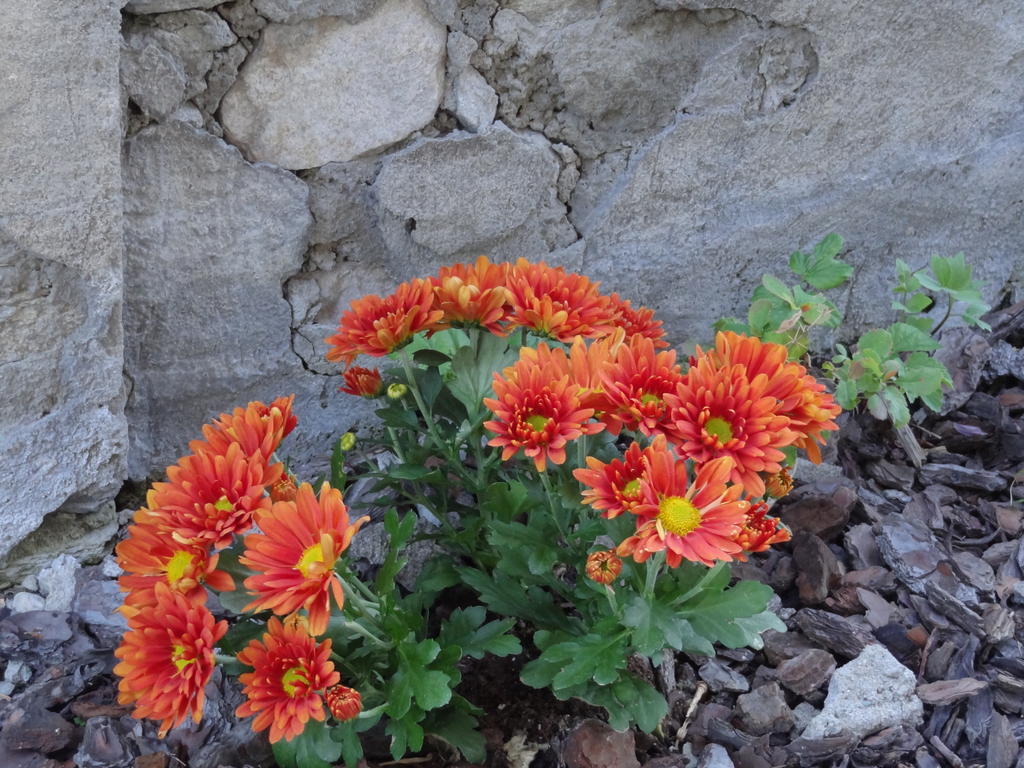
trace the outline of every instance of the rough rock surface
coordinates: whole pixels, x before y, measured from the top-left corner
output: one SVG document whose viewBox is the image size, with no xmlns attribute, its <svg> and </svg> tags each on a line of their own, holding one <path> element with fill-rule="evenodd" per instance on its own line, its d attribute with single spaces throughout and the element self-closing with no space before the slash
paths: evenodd
<svg viewBox="0 0 1024 768">
<path fill-rule="evenodd" d="M 759 23 L 742 11 L 707 29 L 736 28 L 719 57 L 700 61 L 698 83 L 674 75 L 671 81 L 682 98 L 662 129 L 630 152 L 628 165 L 602 155 L 590 163 L 572 199 L 572 220 L 587 242 L 587 273 L 660 309 L 668 326 L 706 337 L 709 321 L 741 308 L 765 271 L 784 271 L 786 254 L 834 229 L 842 231 L 857 269 L 844 307 L 852 327 L 888 314 L 895 254 L 917 266 L 933 254 L 966 250 L 991 297 L 999 292 L 1008 278 L 1021 279 L 1024 265 L 1016 256 L 1021 217 L 1012 191 L 1024 184 L 1024 166 L 1020 154 L 1024 116 L 1016 106 L 1015 86 L 1024 71 L 1024 7 L 980 15 L 972 2 L 941 0 L 921 15 L 909 5 L 891 14 L 872 12 L 857 4 L 801 2 L 756 6 Z M 635 54 L 623 62 L 613 55 L 606 58 L 625 73 L 637 60 Z M 714 62 L 731 59 L 736 77 L 726 77 Z M 678 281 L 652 279 L 653 274 L 685 275 L 685 294 Z M 585 36 L 581 21 L 558 34 Z M 606 83 L 597 76 L 589 89 L 595 99 Z M 718 104 L 703 106 L 698 96 L 714 93 Z M 780 88 L 790 88 L 778 108 Z M 720 82 L 739 85 L 731 94 Z M 538 102 L 540 87 L 527 92 Z"/>
<path fill-rule="evenodd" d="M 121 370 L 123 366 L 121 317 L 122 283 L 121 201 L 118 59 L 120 20 L 118 1 L 9 0 L 0 13 L 0 48 L 3 52 L 3 87 L 0 91 L 0 299 L 0 326 L 5 330 L 0 359 L 0 465 L 0 559 L 58 506 L 79 513 L 115 493 L 123 476 L 127 437 Z"/>
<path fill-rule="evenodd" d="M 483 135 L 457 134 L 438 140 L 423 140 L 387 159 L 373 187 L 380 204 L 381 225 L 389 252 L 399 256 L 414 255 L 426 259 L 484 252 L 513 258 L 524 252 L 542 253 L 575 240 L 575 234 L 565 217 L 565 207 L 557 200 L 556 189 L 560 166 L 558 157 L 544 138 L 534 134 L 519 135 L 500 125 Z M 425 189 L 445 190 L 445 194 L 423 195 Z M 421 260 L 416 267 L 422 271 Z"/>
<path fill-rule="evenodd" d="M 280 169 L 247 163 L 236 150 L 218 139 L 179 123 L 173 122 L 145 129 L 128 143 L 125 176 L 130 201 L 126 213 L 127 372 L 133 385 L 127 409 L 132 423 L 132 474 L 140 477 L 175 460 L 198 434 L 201 423 L 252 398 L 264 400 L 294 392 L 301 426 L 282 450 L 299 461 L 312 454 L 322 458 L 330 449 L 323 432 L 347 427 L 347 415 L 335 410 L 326 414 L 321 403 L 328 379 L 306 371 L 291 346 L 291 310 L 281 291 L 286 277 L 300 269 L 311 225 L 306 184 Z"/>
<path fill-rule="evenodd" d="M 803 734 L 804 739 L 818 739 L 835 734 L 844 729 L 857 736 L 862 737 L 887 727 L 908 724 L 916 727 L 923 719 L 923 706 L 915 691 L 917 682 L 914 673 L 902 664 L 882 645 L 869 645 L 852 661 L 836 670 L 829 683 L 828 694 L 821 713 L 809 723 Z"/>
<path fill-rule="evenodd" d="M 387 147 L 426 125 L 433 117 L 442 96 L 446 33 L 419 1 L 390 0 L 373 15 L 354 25 L 339 17 L 323 17 L 291 25 L 273 24 L 265 28 L 260 42 L 221 104 L 221 119 L 227 136 L 254 160 L 272 162 L 285 168 L 303 169 L 346 160 Z"/>
<path fill-rule="evenodd" d="M 379 7 L 384 0 L 254 0 L 253 5 L 259 13 L 273 22 L 292 24 L 303 20 L 325 16 L 337 16 L 350 23 L 356 23 L 366 17 Z"/>
</svg>

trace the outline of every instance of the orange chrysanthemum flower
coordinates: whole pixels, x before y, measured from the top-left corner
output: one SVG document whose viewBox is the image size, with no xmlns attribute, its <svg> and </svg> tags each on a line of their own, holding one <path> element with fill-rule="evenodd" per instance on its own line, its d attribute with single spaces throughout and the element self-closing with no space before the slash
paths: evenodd
<svg viewBox="0 0 1024 768">
<path fill-rule="evenodd" d="M 637 506 L 643 502 L 643 492 L 640 484 L 647 467 L 646 459 L 652 452 L 652 446 L 642 450 L 638 443 L 634 442 L 626 451 L 622 459 L 614 459 L 606 464 L 595 457 L 586 457 L 587 468 L 573 469 L 573 476 L 588 489 L 582 492 L 582 502 L 602 511 L 604 517 L 613 518 L 625 512 L 633 512 Z"/>
<path fill-rule="evenodd" d="M 383 394 L 384 388 L 382 377 L 378 368 L 370 369 L 358 366 L 350 366 L 342 373 L 346 385 L 339 387 L 339 390 L 346 393 L 371 399 L 378 397 Z"/>
<path fill-rule="evenodd" d="M 794 481 L 787 467 L 783 467 L 779 472 L 769 476 L 765 480 L 765 486 L 767 495 L 773 498 L 781 498 L 787 495 L 791 492 L 794 486 Z"/>
<path fill-rule="evenodd" d="M 362 703 L 361 694 L 355 689 L 340 684 L 327 689 L 325 697 L 331 714 L 341 723 L 355 718 L 362 710 Z"/>
<path fill-rule="evenodd" d="M 837 430 L 838 426 L 833 420 L 842 411 L 822 384 L 807 372 L 799 363 L 786 361 L 788 352 L 785 346 L 730 332 L 718 332 L 714 352 L 709 352 L 720 366 L 744 365 L 749 380 L 762 373 L 770 380 L 766 393 L 781 400 L 777 412 L 790 418 L 790 428 L 800 435 L 794 444 L 804 450 L 811 461 L 821 463 L 819 444 L 826 444 L 824 432 Z"/>
<path fill-rule="evenodd" d="M 675 392 L 664 395 L 670 411 L 665 420 L 665 432 L 677 444 L 680 456 L 694 460 L 698 465 L 723 456 L 733 458 L 732 481 L 741 484 L 751 497 L 764 496 L 764 483 L 760 473 L 777 473 L 785 457 L 781 449 L 792 444 L 799 435 L 789 428 L 790 419 L 779 412 L 781 401 L 765 392 L 771 383 L 763 373 L 748 380 L 743 365 L 719 366 L 712 355 L 702 355 L 683 377 Z"/>
<path fill-rule="evenodd" d="M 607 335 L 615 329 L 616 312 L 609 298 L 597 292 L 599 285 L 579 274 L 567 273 L 560 267 L 552 267 L 543 262 L 531 263 L 521 257 L 510 271 L 508 287 L 511 293 L 510 327 L 523 327 L 564 342 L 571 342 L 576 335 L 595 338 Z"/>
<path fill-rule="evenodd" d="M 378 357 L 386 355 L 403 345 L 419 332 L 437 330 L 445 313 L 434 306 L 433 286 L 430 280 L 415 279 L 398 286 L 394 293 L 384 298 L 371 294 L 354 301 L 339 321 L 338 332 L 325 340 L 331 347 L 326 354 L 328 361 L 350 363 L 359 353 Z"/>
<path fill-rule="evenodd" d="M 289 741 L 301 734 L 309 720 L 325 721 L 322 692 L 337 683 L 341 677 L 330 660 L 332 643 L 329 638 L 318 644 L 303 620 L 287 620 L 283 623 L 275 617 L 271 617 L 261 641 L 253 639 L 237 656 L 238 661 L 252 667 L 253 671 L 239 675 L 247 699 L 235 710 L 238 717 L 256 716 L 251 727 L 257 732 L 269 728 L 269 741 L 274 744 L 282 739 Z"/>
<path fill-rule="evenodd" d="M 270 500 L 264 496 L 265 489 L 280 480 L 283 467 L 280 463 L 268 467 L 261 453 L 246 457 L 240 443 L 230 443 L 223 455 L 210 451 L 204 444 L 195 443 L 200 452 L 182 458 L 167 470 L 169 482 L 155 482 L 147 495 L 147 507 L 136 512 L 135 523 L 150 525 L 167 532 L 178 542 L 217 549 L 229 546 L 235 533 L 244 533 L 252 526 L 254 515 L 270 508 Z"/>
<path fill-rule="evenodd" d="M 608 585 L 615 581 L 622 569 L 622 561 L 613 550 L 596 551 L 588 556 L 585 568 L 587 577 L 600 584 Z"/>
<path fill-rule="evenodd" d="M 533 461 L 538 471 L 544 471 L 548 460 L 559 465 L 566 460 L 565 445 L 584 434 L 593 434 L 602 430 L 604 425 L 590 421 L 595 410 L 583 407 L 580 399 L 581 389 L 567 374 L 568 361 L 563 350 L 552 350 L 542 343 L 537 349 L 524 347 L 516 364 L 494 375 L 495 398 L 484 398 L 484 404 L 496 417 L 483 425 L 497 435 L 489 441 L 489 445 L 503 447 L 502 459 L 507 461 L 520 450 Z"/>
<path fill-rule="evenodd" d="M 572 381 L 580 387 L 580 395 L 582 406 L 595 409 L 595 415 L 600 419 L 610 406 L 604 390 L 604 373 L 614 360 L 625 339 L 625 332 L 617 328 L 614 332 L 602 338 L 588 342 L 581 335 L 574 338 L 569 353 L 569 366 L 567 371 Z M 567 372 L 560 368 L 558 373 Z"/>
<path fill-rule="evenodd" d="M 661 431 L 668 409 L 664 399 L 666 394 L 675 392 L 682 379 L 680 367 L 676 363 L 676 351 L 656 351 L 654 342 L 646 337 L 637 335 L 629 338 L 628 342 L 618 347 L 613 363 L 605 367 L 602 378 L 608 409 L 602 418 L 611 433 L 617 435 L 623 427 L 639 431 L 649 436 Z"/>
<path fill-rule="evenodd" d="M 218 555 L 209 553 L 205 547 L 176 542 L 169 533 L 151 525 L 131 525 L 128 529 L 128 536 L 116 546 L 117 564 L 126 572 L 118 578 L 122 591 L 132 592 L 135 604 L 152 604 L 152 596 L 142 597 L 143 593 L 152 593 L 157 582 L 165 583 L 174 591 L 182 594 L 192 602 L 206 602 L 204 583 L 219 591 L 230 591 L 234 589 L 234 583 L 230 575 L 217 569 Z"/>
<path fill-rule="evenodd" d="M 210 425 L 204 425 L 202 429 L 204 440 L 190 442 L 190 448 L 194 453 L 205 452 L 224 455 L 231 444 L 237 443 L 246 457 L 260 456 L 268 463 L 283 440 L 297 424 L 297 418 L 292 411 L 294 395 L 276 398 L 269 406 L 259 401 L 250 402 L 246 408 L 237 408 L 230 414 L 224 413 Z"/>
<path fill-rule="evenodd" d="M 627 337 L 638 335 L 651 339 L 656 349 L 662 349 L 670 346 L 665 337 L 665 333 L 662 321 L 654 319 L 654 310 L 646 307 L 633 307 L 630 301 L 620 298 L 616 292 L 609 297 L 616 315 L 614 323 L 624 330 Z"/>
<path fill-rule="evenodd" d="M 214 665 L 214 648 L 227 630 L 227 621 L 216 622 L 205 605 L 192 602 L 182 594 L 173 591 L 164 583 L 158 581 L 153 590 L 154 604 L 152 609 L 139 612 L 128 618 L 129 630 L 113 654 L 121 660 L 113 669 L 120 676 L 118 702 L 123 705 L 134 704 L 133 717 L 160 720 L 160 738 L 172 728 L 182 723 L 190 712 L 195 723 L 200 721 L 205 701 L 204 689 L 211 676 Z"/>
<path fill-rule="evenodd" d="M 620 556 L 632 556 L 636 562 L 644 562 L 655 552 L 666 551 L 668 565 L 675 568 L 685 559 L 710 566 L 717 560 L 731 561 L 742 549 L 735 541 L 746 518 L 747 502 L 740 499 L 742 487 L 727 484 L 734 462 L 727 457 L 710 461 L 700 468 L 692 484 L 688 482 L 688 470 L 685 462 L 676 458 L 669 449 L 663 436 L 657 436 L 652 446 L 653 450 L 648 460 L 648 471 L 641 483 L 645 499 L 633 511 L 639 518 L 636 533 L 622 542 L 616 550 Z"/>
<path fill-rule="evenodd" d="M 738 560 L 746 561 L 746 553 L 753 553 L 765 551 L 772 545 L 789 541 L 793 538 L 790 529 L 782 523 L 780 519 L 767 516 L 768 506 L 765 502 L 758 502 L 749 508 L 742 528 L 736 538 L 736 543 L 743 548 L 744 553 L 736 556 Z"/>
<path fill-rule="evenodd" d="M 269 610 L 278 615 L 288 615 L 303 607 L 308 611 L 311 631 L 318 636 L 326 630 L 329 618 L 330 594 L 340 608 L 344 600 L 341 582 L 333 567 L 357 531 L 369 518 L 365 515 L 351 524 L 341 493 L 326 483 L 322 484 L 318 500 L 308 482 L 298 488 L 294 502 L 275 502 L 270 512 L 261 515 L 258 522 L 263 532 L 245 537 L 246 550 L 239 561 L 257 573 L 244 581 L 245 587 L 257 597 L 244 610 Z"/>
<path fill-rule="evenodd" d="M 508 314 L 511 295 L 506 286 L 511 265 L 507 263 L 493 263 L 485 256 L 480 256 L 474 264 L 457 264 L 442 268 L 437 277 L 432 279 L 436 307 L 443 311 L 443 323 L 452 326 L 480 326 L 501 337 L 506 334 L 503 324 Z"/>
</svg>

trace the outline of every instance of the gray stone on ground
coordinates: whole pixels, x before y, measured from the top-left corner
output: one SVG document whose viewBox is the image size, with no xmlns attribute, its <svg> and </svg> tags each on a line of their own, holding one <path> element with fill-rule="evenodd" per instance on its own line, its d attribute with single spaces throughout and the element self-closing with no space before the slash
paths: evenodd
<svg viewBox="0 0 1024 768">
<path fill-rule="evenodd" d="M 776 733 L 781 734 L 788 733 L 794 725 L 793 713 L 786 702 L 785 695 L 778 683 L 770 682 L 737 697 L 735 709 L 737 717 L 743 730 L 756 735 Z"/>
<path fill-rule="evenodd" d="M 114 501 L 108 501 L 92 512 L 81 514 L 60 511 L 48 515 L 36 530 L 27 536 L 14 547 L 0 566 L 0 587 L 20 582 L 49 565 L 59 555 L 66 554 L 83 563 L 97 562 L 109 551 L 110 543 L 118 531 L 118 518 Z"/>
<path fill-rule="evenodd" d="M 821 713 L 810 722 L 802 734 L 805 739 L 819 739 L 845 729 L 860 738 L 887 727 L 903 725 L 916 726 L 923 721 L 923 704 L 916 694 L 917 681 L 913 672 L 899 662 L 883 645 L 868 645 L 857 658 L 836 670 L 829 683 L 828 694 Z"/>
<path fill-rule="evenodd" d="M 726 691 L 740 693 L 749 691 L 750 685 L 746 677 L 716 659 L 710 659 L 699 667 L 698 672 L 699 677 L 716 693 Z"/>
<path fill-rule="evenodd" d="M 446 32 L 426 10 L 420 0 L 389 0 L 372 15 L 354 25 L 339 17 L 324 17 L 292 24 L 270 24 L 264 29 L 259 43 L 222 101 L 220 116 L 227 137 L 254 161 L 267 161 L 288 169 L 308 169 L 374 152 L 401 141 L 431 121 L 442 97 Z"/>
<path fill-rule="evenodd" d="M 41 570 L 38 575 L 38 580 L 41 594 L 45 597 L 45 609 L 50 611 L 63 612 L 70 610 L 75 596 L 76 584 L 76 575 L 82 565 L 75 558 L 67 554 L 61 554 L 49 565 Z"/>
<path fill-rule="evenodd" d="M 0 467 L 0 565 L 13 547 L 59 506 L 75 514 L 90 510 L 115 494 L 124 476 L 127 430 L 124 412 L 123 348 L 121 323 L 123 243 L 120 149 L 121 111 L 118 66 L 121 20 L 119 3 L 108 0 L 5 0 L 0 21 L 3 82 L 0 94 L 0 312 L 4 341 L 0 354 Z"/>
<path fill-rule="evenodd" d="M 44 610 L 45 606 L 45 599 L 39 595 L 28 592 L 17 592 L 7 604 L 13 614 Z"/>
<path fill-rule="evenodd" d="M 711 743 L 705 746 L 699 757 L 697 764 L 697 768 L 734 768 L 734 764 L 725 748 L 718 744 Z"/>
<path fill-rule="evenodd" d="M 456 117 L 465 128 L 474 132 L 479 132 L 494 122 L 499 99 L 497 94 L 480 73 L 468 67 L 456 76 L 453 86 L 453 98 Z"/>
</svg>

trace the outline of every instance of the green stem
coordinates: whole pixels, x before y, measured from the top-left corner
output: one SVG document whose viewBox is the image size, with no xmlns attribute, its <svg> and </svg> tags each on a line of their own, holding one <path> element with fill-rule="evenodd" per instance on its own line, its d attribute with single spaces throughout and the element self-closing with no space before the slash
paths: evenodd
<svg viewBox="0 0 1024 768">
<path fill-rule="evenodd" d="M 562 538 L 563 538 L 568 545 L 569 539 L 568 534 L 563 528 L 558 511 L 555 505 L 555 494 L 547 471 L 538 472 L 545 493 L 552 518 L 556 525 Z"/>
<path fill-rule="evenodd" d="M 403 464 L 405 464 L 406 460 L 399 441 L 395 428 L 388 426 L 387 431 L 391 439 L 391 442 L 396 455 Z"/>
<path fill-rule="evenodd" d="M 678 605 L 684 603 L 701 592 L 703 588 L 721 572 L 727 565 L 725 561 L 717 561 L 713 567 L 709 568 L 706 572 L 690 590 L 673 600 L 673 605 Z"/>
<path fill-rule="evenodd" d="M 930 335 L 934 336 L 944 325 L 951 315 L 954 303 L 952 296 L 947 296 L 947 306 L 946 311 L 943 317 L 935 327 L 930 331 Z"/>
<path fill-rule="evenodd" d="M 376 621 L 380 616 L 380 605 L 375 598 L 365 598 L 351 588 L 353 586 L 343 579 L 343 585 L 348 588 L 345 590 L 346 602 L 355 607 L 357 612 L 372 621 Z M 352 580 L 358 582 L 357 578 Z"/>
<path fill-rule="evenodd" d="M 616 615 L 618 612 L 617 601 L 614 590 L 610 585 L 605 585 L 605 593 L 610 606 L 612 615 Z"/>
<path fill-rule="evenodd" d="M 349 621 L 341 617 L 335 617 L 331 620 L 333 624 L 360 636 L 381 648 L 389 650 L 393 644 L 379 637 L 368 629 L 356 622 Z"/>
<path fill-rule="evenodd" d="M 221 664 L 225 664 L 234 662 L 237 660 L 235 656 L 226 654 L 215 653 L 215 662 Z"/>
<path fill-rule="evenodd" d="M 649 600 L 653 598 L 657 578 L 666 554 L 662 551 L 657 553 L 646 562 L 646 575 L 644 591 L 644 596 Z"/>
</svg>

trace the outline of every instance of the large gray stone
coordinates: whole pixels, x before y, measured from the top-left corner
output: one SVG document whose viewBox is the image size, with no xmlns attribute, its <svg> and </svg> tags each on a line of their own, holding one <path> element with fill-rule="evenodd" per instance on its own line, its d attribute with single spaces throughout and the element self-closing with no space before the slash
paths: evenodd
<svg viewBox="0 0 1024 768">
<path fill-rule="evenodd" d="M 442 139 L 423 140 L 386 159 L 373 187 L 380 204 L 381 223 L 389 250 L 400 256 L 414 252 L 422 258 L 470 256 L 485 252 L 498 257 L 545 253 L 573 242 L 577 236 L 565 217 L 565 207 L 557 198 L 557 183 L 560 170 L 560 160 L 545 138 L 535 134 L 516 134 L 498 123 L 492 131 L 477 135 L 456 132 Z"/>
<path fill-rule="evenodd" d="M 365 18 L 380 6 L 383 0 L 254 0 L 253 5 L 261 14 L 273 22 L 293 24 L 303 20 L 325 16 L 337 16 L 350 23 L 355 23 Z"/>
<path fill-rule="evenodd" d="M 125 9 L 128 13 L 139 14 L 150 14 L 170 12 L 189 9 L 202 9 L 211 8 L 222 3 L 224 0 L 128 0 Z"/>
<path fill-rule="evenodd" d="M 71 512 L 87 511 L 116 492 L 124 475 L 126 424 L 123 413 L 121 304 L 122 298 L 119 47 L 120 3 L 113 0 L 6 0 L 0 13 L 0 49 L 4 60 L 0 98 L 0 298 L 0 325 L 4 333 L 0 366 L 0 560 L 48 514 L 62 505 Z"/>
<path fill-rule="evenodd" d="M 126 213 L 126 371 L 133 385 L 128 405 L 131 441 L 130 472 L 138 478 L 161 469 L 187 450 L 188 441 L 199 436 L 200 425 L 216 414 L 255 399 L 265 400 L 295 392 L 300 425 L 282 449 L 282 456 L 295 458 L 305 470 L 304 459 L 329 455 L 329 436 L 348 427 L 352 417 L 338 408 L 326 411 L 328 396 L 336 390 L 336 379 L 307 371 L 291 346 L 291 308 L 283 295 L 282 283 L 301 268 L 311 225 L 306 184 L 285 171 L 266 165 L 249 165 L 235 148 L 208 134 L 174 121 L 145 129 L 126 143 L 125 183 L 128 194 Z"/>
<path fill-rule="evenodd" d="M 888 314 L 895 257 L 922 266 L 931 254 L 965 251 L 992 298 L 1009 278 L 1021 280 L 1019 191 L 1024 184 L 1024 115 L 1019 108 L 1019 82 L 1024 73 L 1024 5 L 984 10 L 965 0 L 940 0 L 922 10 L 908 5 L 889 13 L 868 12 L 856 3 L 784 3 L 785 16 L 774 16 L 770 4 L 760 4 L 759 20 L 778 25 L 770 33 L 807 41 L 816 51 L 817 71 L 798 88 L 786 108 L 769 109 L 778 99 L 778 87 L 764 99 L 690 109 L 688 102 L 657 135 L 633 149 L 627 162 L 602 175 L 596 161 L 586 168 L 572 200 L 572 219 L 587 242 L 586 270 L 592 276 L 659 309 L 670 329 L 706 339 L 712 319 L 745 310 L 750 292 L 766 272 L 785 274 L 787 254 L 833 230 L 844 234 L 856 273 L 841 303 L 850 321 L 848 329 L 882 321 Z M 800 56 L 779 56 L 763 57 L 748 64 L 758 73 L 768 68 L 775 83 L 791 82 L 787 69 Z M 756 24 L 748 34 L 753 41 L 767 33 Z M 656 279 L 667 274 L 678 274 L 679 280 Z M 723 25 L 748 24 L 732 18 Z M 745 31 L 736 43 L 747 45 Z"/>
<path fill-rule="evenodd" d="M 923 705 L 916 693 L 916 678 L 913 672 L 902 664 L 882 645 L 874 644 L 866 647 L 857 658 L 837 670 L 830 680 L 827 697 L 821 712 L 810 721 L 802 735 L 807 739 L 818 739 L 846 730 L 860 738 L 887 727 L 904 725 L 915 727 L 923 721 Z"/>
<path fill-rule="evenodd" d="M 376 151 L 402 140 L 431 121 L 442 97 L 446 32 L 426 10 L 420 0 L 390 0 L 369 17 L 353 25 L 338 17 L 324 17 L 293 24 L 270 24 L 264 30 L 260 42 L 221 103 L 221 119 L 227 138 L 244 150 L 250 159 L 268 161 L 289 169 L 307 169 Z"/>
</svg>

